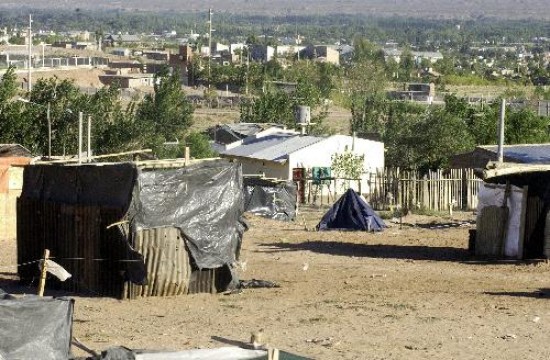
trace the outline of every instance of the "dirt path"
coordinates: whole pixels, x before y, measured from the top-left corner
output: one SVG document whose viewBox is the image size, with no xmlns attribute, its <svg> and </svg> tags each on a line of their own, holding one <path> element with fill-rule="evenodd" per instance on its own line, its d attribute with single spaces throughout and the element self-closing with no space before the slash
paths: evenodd
<svg viewBox="0 0 550 360">
<path fill-rule="evenodd" d="M 549 265 L 543 262 L 521 263 L 475 261 L 466 251 L 469 225 L 436 228 L 437 223 L 446 223 L 447 219 L 417 216 L 407 219 L 404 227 L 395 225 L 381 233 L 328 232 L 322 233 L 304 230 L 314 227 L 324 210 L 306 209 L 295 223 L 284 223 L 250 217 L 251 229 L 245 236 L 242 255 L 243 267 L 240 271 L 243 279 L 262 279 L 276 281 L 282 287 L 275 289 L 249 289 L 234 295 L 201 295 L 121 301 L 108 298 L 75 296 L 74 335 L 92 348 L 101 349 L 121 344 L 130 348 L 175 349 L 224 346 L 212 336 L 235 341 L 248 341 L 251 331 L 264 328 L 270 344 L 279 348 L 320 359 L 541 359 L 550 357 L 546 336 L 550 331 Z M 15 262 L 15 243 L 2 243 L 0 266 Z M 0 277 L 0 287 L 11 282 L 13 272 L 4 270 Z M 459 214 L 462 221 L 471 220 L 470 214 Z"/>
</svg>

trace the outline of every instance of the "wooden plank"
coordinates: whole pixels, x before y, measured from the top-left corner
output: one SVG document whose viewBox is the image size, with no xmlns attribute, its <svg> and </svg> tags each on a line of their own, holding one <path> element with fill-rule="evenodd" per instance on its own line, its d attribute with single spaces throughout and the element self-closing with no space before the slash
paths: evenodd
<svg viewBox="0 0 550 360">
<path fill-rule="evenodd" d="M 518 246 L 518 250 L 517 259 L 523 259 L 523 255 L 525 236 L 526 220 L 526 216 L 528 197 L 528 186 L 524 186 L 522 190 L 522 200 L 520 217 L 519 240 Z"/>
<path fill-rule="evenodd" d="M 503 238 L 505 231 L 505 227 L 508 221 L 509 212 L 507 207 L 493 206 L 488 206 L 482 209 L 481 213 L 478 217 L 476 226 L 477 230 L 476 234 L 475 251 L 476 255 L 495 257 L 501 257 L 503 254 L 504 243 L 503 245 Z"/>
</svg>

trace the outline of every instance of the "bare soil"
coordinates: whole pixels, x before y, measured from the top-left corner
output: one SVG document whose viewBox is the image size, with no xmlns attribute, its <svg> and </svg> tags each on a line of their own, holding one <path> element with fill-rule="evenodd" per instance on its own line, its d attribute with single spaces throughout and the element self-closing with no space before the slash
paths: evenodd
<svg viewBox="0 0 550 360">
<path fill-rule="evenodd" d="M 541 359 L 550 357 L 547 341 L 550 330 L 550 304 L 549 267 L 546 262 L 488 261 L 472 258 L 467 251 L 468 232 L 473 226 L 471 213 L 455 214 L 455 218 L 411 215 L 380 233 L 350 232 L 316 232 L 312 230 L 327 208 L 308 207 L 303 209 L 296 222 L 286 223 L 249 216 L 251 228 L 245 235 L 239 273 L 243 279 L 261 279 L 275 281 L 281 287 L 273 289 L 247 289 L 238 295 L 206 294 L 160 298 L 145 298 L 123 301 L 110 298 L 75 295 L 74 335 L 91 348 L 102 349 L 117 345 L 137 348 L 176 350 L 225 346 L 220 340 L 247 342 L 252 331 L 264 328 L 269 344 L 278 348 L 319 359 Z M 13 266 L 16 261 L 15 241 L 0 243 L 0 286 L 16 293 L 32 293 L 36 289 L 18 287 Z"/>
</svg>

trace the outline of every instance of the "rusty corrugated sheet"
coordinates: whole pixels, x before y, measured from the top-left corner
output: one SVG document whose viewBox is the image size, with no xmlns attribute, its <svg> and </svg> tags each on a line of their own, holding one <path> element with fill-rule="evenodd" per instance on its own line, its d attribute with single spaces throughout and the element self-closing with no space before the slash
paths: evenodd
<svg viewBox="0 0 550 360">
<path fill-rule="evenodd" d="M 196 269 L 192 272 L 189 284 L 188 294 L 203 293 L 215 293 L 216 291 L 215 281 L 216 269 L 204 269 L 200 270 Z"/>
<path fill-rule="evenodd" d="M 134 249 L 143 255 L 147 272 L 148 284 L 143 286 L 135 285 L 128 285 L 128 298 L 134 298 L 138 296 L 168 296 L 186 294 L 188 290 L 190 275 L 191 277 L 191 267 L 187 249 L 179 229 L 170 227 L 155 228 L 138 230 L 135 238 Z"/>
</svg>

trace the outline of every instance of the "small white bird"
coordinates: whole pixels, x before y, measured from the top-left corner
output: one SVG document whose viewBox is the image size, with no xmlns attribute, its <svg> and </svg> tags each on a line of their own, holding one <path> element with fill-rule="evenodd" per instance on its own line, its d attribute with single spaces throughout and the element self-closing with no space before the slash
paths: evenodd
<svg viewBox="0 0 550 360">
<path fill-rule="evenodd" d="M 307 271 L 309 267 L 309 265 L 306 261 L 303 265 L 303 271 Z"/>
</svg>

